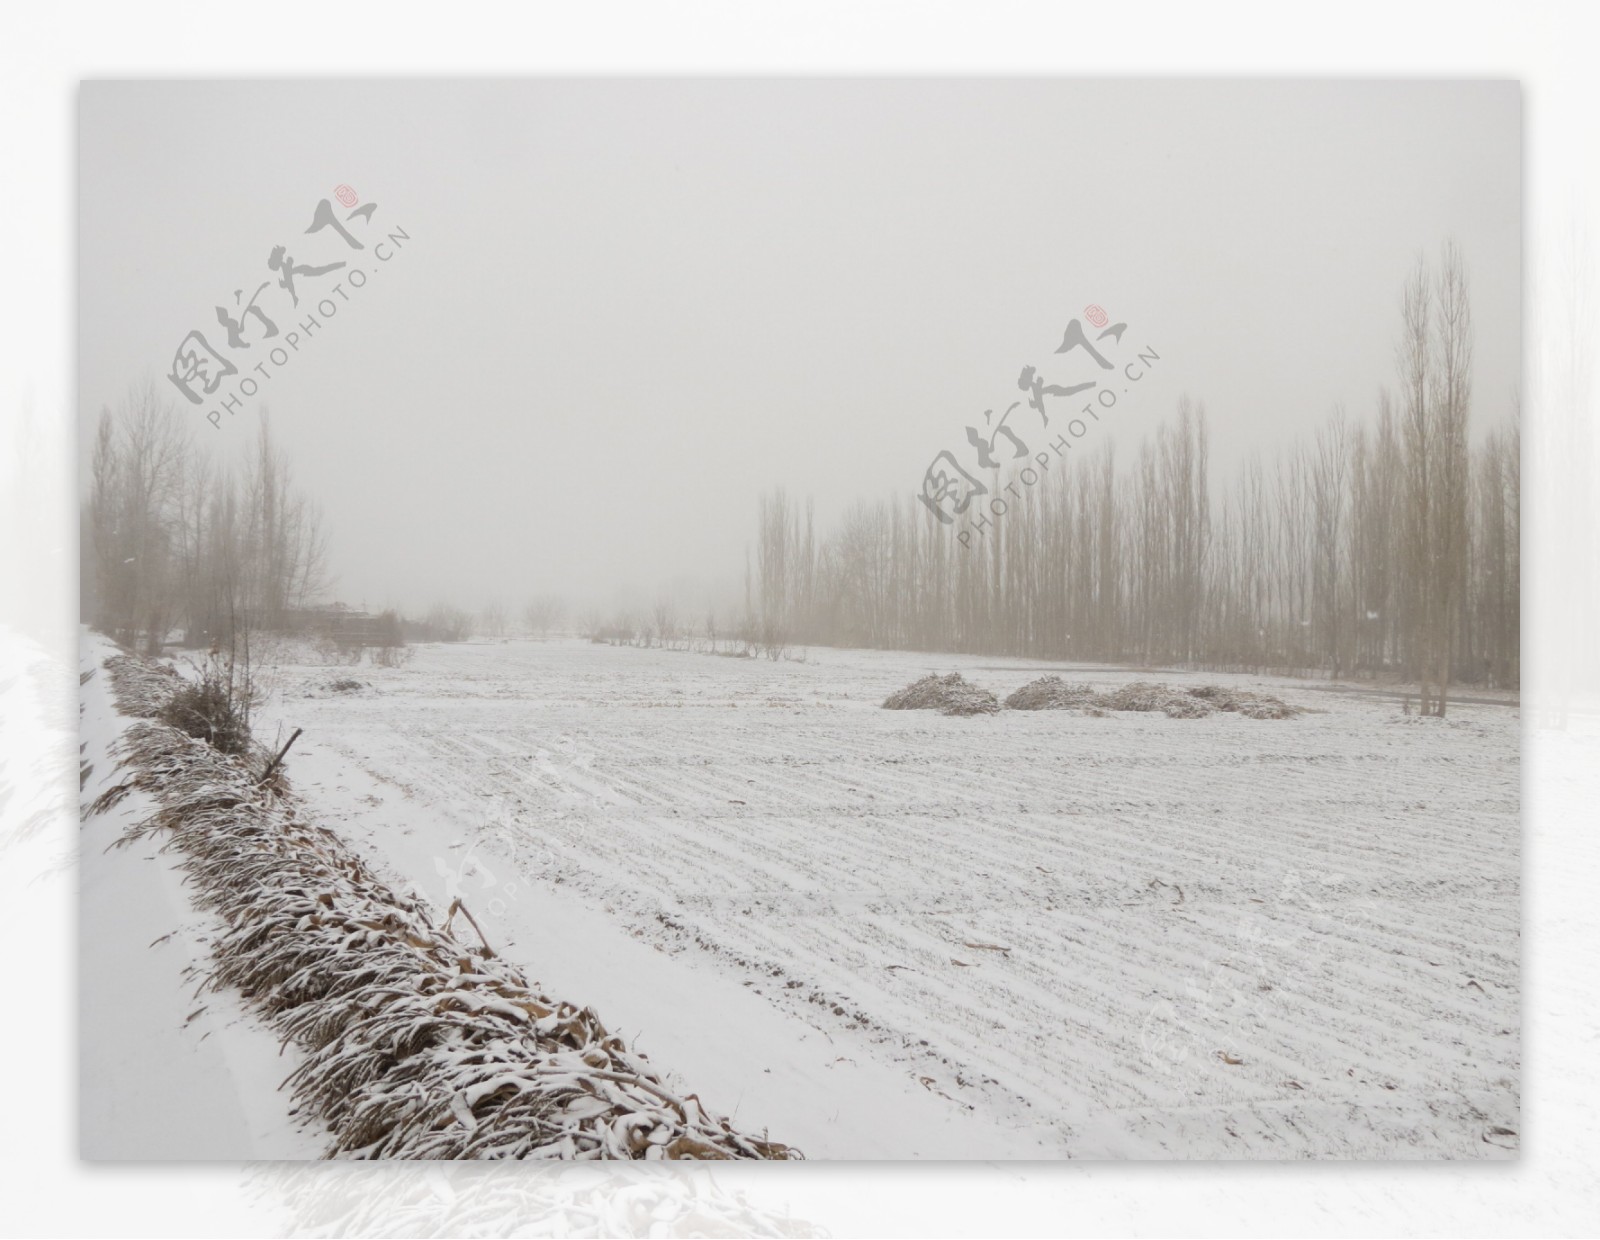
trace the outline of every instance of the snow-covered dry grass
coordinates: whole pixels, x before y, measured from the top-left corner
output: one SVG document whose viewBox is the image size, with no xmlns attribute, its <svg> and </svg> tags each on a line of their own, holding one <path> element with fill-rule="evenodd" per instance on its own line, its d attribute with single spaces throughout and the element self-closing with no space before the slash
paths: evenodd
<svg viewBox="0 0 1600 1240">
<path fill-rule="evenodd" d="M 440 1159 L 713 1159 L 794 1157 L 794 1150 L 736 1130 L 689 1094 L 677 1098 L 648 1064 L 603 1026 L 592 1010 L 536 993 L 517 969 L 480 942 L 472 946 L 449 933 L 459 900 L 439 920 L 424 900 L 404 899 L 380 882 L 332 831 L 304 821 L 273 760 L 236 755 L 168 720 L 184 681 L 166 668 L 119 654 L 86 671 L 88 679 L 105 672 L 120 715 L 135 718 L 108 751 L 127 774 L 88 803 L 85 818 L 104 817 L 138 792 L 150 797 L 154 807 L 119 836 L 115 846 L 137 848 L 152 838 L 178 853 L 197 908 L 217 915 L 222 927 L 203 972 L 201 992 L 234 992 L 305 1055 L 286 1080 L 299 1112 L 322 1119 L 332 1131 L 329 1157 Z M 93 919 L 91 938 L 125 931 L 114 919 Z"/>
<path fill-rule="evenodd" d="M 224 989 L 200 995 L 221 924 L 216 915 L 196 909 L 175 855 L 154 838 L 118 848 L 125 834 L 157 807 L 150 796 L 136 789 L 105 812 L 83 818 L 78 853 L 78 1146 L 81 1156 L 92 1161 L 193 1161 L 207 1159 L 312 1159 L 327 1145 L 327 1132 L 295 1124 L 278 1085 L 301 1062 L 298 1052 L 249 1015 L 237 993 Z M 87 634 L 80 655 L 80 794 L 87 805 L 125 777 L 111 748 L 130 724 L 116 708 L 104 660 L 119 653 L 111 641 Z"/>
<path fill-rule="evenodd" d="M 1049 666 L 1017 660 L 829 650 L 778 663 L 563 641 L 423 646 L 405 668 L 280 666 L 276 699 L 257 715 L 260 740 L 303 726 L 288 773 L 315 820 L 338 831 L 379 872 L 442 909 L 460 895 L 494 947 L 547 990 L 588 1005 L 708 1107 L 820 1157 L 1511 1157 L 1519 1128 L 1518 714 L 1513 706 L 1461 703 L 1445 721 L 1404 715 L 1397 699 L 1279 678 Z M 1274 695 L 1310 711 L 1290 719 L 1034 710 L 961 717 L 880 709 L 887 695 L 926 674 L 955 672 L 1002 698 L 1049 671 L 1102 692 L 1157 678 L 1180 690 L 1210 684 Z M 347 674 L 364 683 L 359 693 L 329 690 Z"/>
</svg>

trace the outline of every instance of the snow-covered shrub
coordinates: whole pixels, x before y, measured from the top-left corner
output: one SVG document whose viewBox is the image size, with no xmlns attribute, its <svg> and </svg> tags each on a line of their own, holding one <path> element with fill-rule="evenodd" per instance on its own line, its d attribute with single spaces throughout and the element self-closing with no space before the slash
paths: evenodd
<svg viewBox="0 0 1600 1240">
<path fill-rule="evenodd" d="M 360 662 L 363 652 L 360 646 L 340 645 L 329 633 L 319 633 L 311 639 L 310 652 L 316 660 L 326 665 L 350 665 Z"/>
<path fill-rule="evenodd" d="M 373 665 L 386 668 L 399 668 L 409 663 L 413 650 L 412 646 L 401 644 L 393 644 L 375 647 L 371 651 L 370 660 Z"/>
<path fill-rule="evenodd" d="M 221 667 L 214 660 L 203 667 L 199 681 L 179 683 L 157 716 L 162 722 L 191 736 L 204 740 L 224 754 L 241 755 L 248 753 L 251 739 L 248 721 L 248 706 Z"/>
</svg>

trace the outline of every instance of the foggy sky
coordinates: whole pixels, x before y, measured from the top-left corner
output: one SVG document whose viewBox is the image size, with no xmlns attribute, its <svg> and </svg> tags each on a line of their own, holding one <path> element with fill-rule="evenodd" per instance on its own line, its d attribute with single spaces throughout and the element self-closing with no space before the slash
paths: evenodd
<svg viewBox="0 0 1600 1240">
<path fill-rule="evenodd" d="M 247 445 L 263 405 L 331 532 L 336 598 L 376 606 L 521 599 L 539 590 L 603 596 L 625 584 L 648 595 L 677 577 L 738 581 L 760 491 L 778 483 L 814 497 L 824 520 L 853 498 L 913 493 L 935 452 L 964 447 L 964 425 L 1014 398 L 1022 365 L 1048 370 L 1066 324 L 1094 302 L 1128 325 L 1127 344 L 1161 352 L 1147 386 L 1092 433 L 1127 458 L 1184 394 L 1206 403 L 1219 479 L 1245 452 L 1289 443 L 1342 401 L 1353 420 L 1371 418 L 1379 385 L 1393 384 L 1400 285 L 1416 253 L 1455 237 L 1470 264 L 1475 331 L 1474 418 L 1479 427 L 1509 411 L 1520 377 L 1521 100 L 1515 83 L 614 80 L 85 84 L 80 95 L 80 425 L 84 431 L 136 381 L 154 379 L 223 451 Z M 164 379 L 178 342 L 193 328 L 221 347 L 214 307 L 271 279 L 266 255 L 282 243 L 300 264 L 349 259 L 371 276 L 218 431 Z M 377 211 L 347 227 L 369 243 L 398 228 L 410 235 L 383 264 L 327 233 L 304 237 L 315 204 L 346 183 Z M 301 277 L 298 312 L 275 282 L 260 298 L 284 333 L 325 298 L 339 276 Z"/>
</svg>

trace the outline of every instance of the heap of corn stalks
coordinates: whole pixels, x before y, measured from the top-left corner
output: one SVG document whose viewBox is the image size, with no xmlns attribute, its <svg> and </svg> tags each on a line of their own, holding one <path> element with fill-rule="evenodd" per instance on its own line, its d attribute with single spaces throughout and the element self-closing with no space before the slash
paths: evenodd
<svg viewBox="0 0 1600 1240">
<path fill-rule="evenodd" d="M 127 655 L 117 655 L 107 659 L 103 665 L 110 675 L 119 711 L 125 716 L 147 719 L 157 719 L 181 684 L 178 674 L 170 667 Z"/>
<path fill-rule="evenodd" d="M 1097 705 L 1098 700 L 1094 689 L 1089 684 L 1071 684 L 1054 675 L 1047 675 L 1022 686 L 1007 697 L 1004 704 L 1007 709 L 1034 710 L 1061 709 L 1087 709 Z"/>
<path fill-rule="evenodd" d="M 1183 691 L 1173 689 L 1164 684 L 1140 681 L 1122 686 L 1100 696 L 1097 704 L 1103 709 L 1121 711 L 1160 712 L 1172 718 L 1197 718 L 1212 714 L 1211 708 L 1206 702 Z"/>
<path fill-rule="evenodd" d="M 1281 719 L 1290 718 L 1304 713 L 1304 708 L 1291 705 L 1272 695 L 1208 684 L 1189 691 L 1193 696 L 1205 701 L 1217 711 L 1236 712 L 1252 719 Z"/>
<path fill-rule="evenodd" d="M 1005 700 L 1006 708 L 1032 710 L 1081 710 L 1094 716 L 1113 711 L 1159 712 L 1173 718 L 1202 718 L 1217 711 L 1238 713 L 1252 719 L 1286 719 L 1304 713 L 1303 708 L 1292 706 L 1273 696 L 1216 685 L 1206 685 L 1187 690 L 1175 689 L 1163 683 L 1134 682 L 1099 695 L 1088 684 L 1068 684 L 1055 675 L 1044 676 L 1018 689 Z"/>
<path fill-rule="evenodd" d="M 952 673 L 943 677 L 931 674 L 890 695 L 883 704 L 883 708 L 898 710 L 935 709 L 946 715 L 995 714 L 1000 708 L 994 694 L 988 690 L 967 683 L 959 673 Z"/>
<path fill-rule="evenodd" d="M 149 794 L 159 807 L 122 840 L 162 834 L 179 853 L 199 904 L 222 919 L 209 986 L 234 986 L 285 1038 L 301 1047 L 304 1060 L 289 1078 L 298 1112 L 320 1116 L 334 1136 L 326 1157 L 370 1159 L 778 1159 L 801 1157 L 788 1146 L 739 1132 L 727 1120 L 708 1113 L 693 1094 L 675 1095 L 646 1061 L 606 1030 L 593 1010 L 546 998 L 486 945 L 466 945 L 419 900 L 402 898 L 378 880 L 333 832 L 302 821 L 291 801 L 249 765 L 152 718 L 180 681 L 140 660 L 121 656 L 106 663 L 121 710 L 138 718 L 119 743 L 128 778 L 98 798 L 91 812 L 107 810 L 136 788 Z"/>
</svg>

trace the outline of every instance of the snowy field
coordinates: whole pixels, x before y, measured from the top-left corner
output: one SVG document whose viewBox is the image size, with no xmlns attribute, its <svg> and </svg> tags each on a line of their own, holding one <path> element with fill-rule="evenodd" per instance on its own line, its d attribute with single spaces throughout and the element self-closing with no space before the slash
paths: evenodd
<svg viewBox="0 0 1600 1240">
<path fill-rule="evenodd" d="M 1012 660 L 825 649 L 781 663 L 555 641 L 421 646 L 403 669 L 281 663 L 257 736 L 303 726 L 288 767 L 309 812 L 442 909 L 459 893 L 493 945 L 551 992 L 587 1005 L 708 1105 L 817 1157 L 1509 1158 L 1519 1129 L 1519 719 L 1512 705 L 1460 703 L 1446 721 L 1404 715 L 1396 698 L 1277 678 L 1059 667 Z M 1002 697 L 1047 667 L 1106 689 L 1137 678 L 1260 688 L 1315 711 L 1287 721 L 1017 711 L 967 719 L 879 709 L 885 695 L 926 672 L 957 670 Z"/>
</svg>

